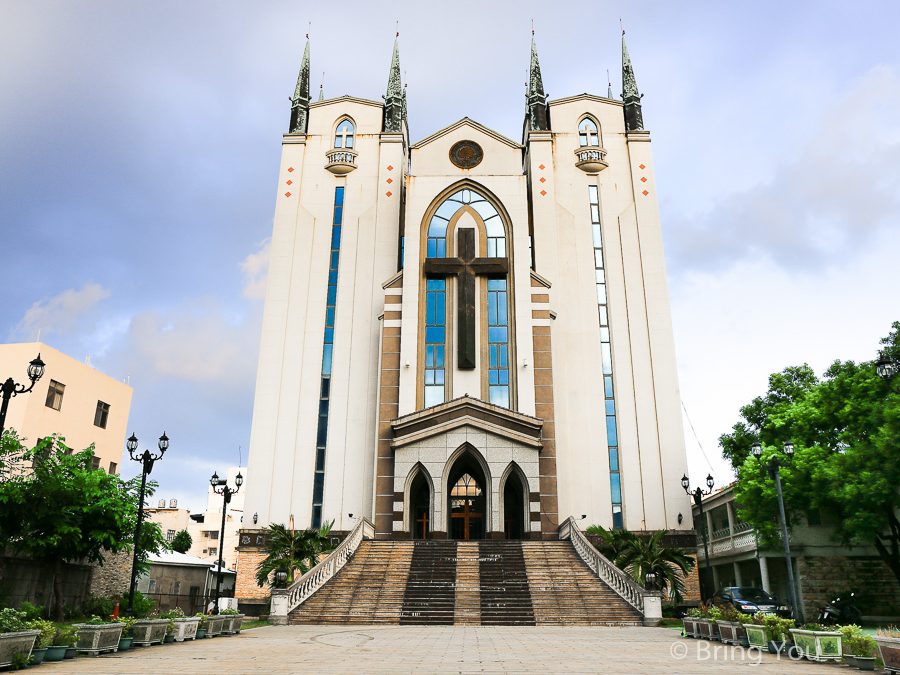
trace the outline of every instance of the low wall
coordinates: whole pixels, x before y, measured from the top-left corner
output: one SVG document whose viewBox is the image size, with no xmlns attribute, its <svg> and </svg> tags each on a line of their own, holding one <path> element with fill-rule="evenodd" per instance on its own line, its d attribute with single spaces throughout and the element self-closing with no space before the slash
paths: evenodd
<svg viewBox="0 0 900 675">
<path fill-rule="evenodd" d="M 803 556 L 798 559 L 798 565 L 804 612 L 808 620 L 812 620 L 823 605 L 834 599 L 834 595 L 851 591 L 855 593 L 854 603 L 864 616 L 900 618 L 900 584 L 885 563 L 878 556 Z"/>
<path fill-rule="evenodd" d="M 38 562 L 32 559 L 8 555 L 0 555 L 0 606 L 17 606 L 24 601 L 43 606 L 47 605 L 52 595 L 52 580 L 55 566 L 51 563 Z M 79 607 L 90 595 L 90 587 L 92 566 L 84 564 L 63 564 L 62 589 L 63 603 L 65 607 Z"/>
</svg>

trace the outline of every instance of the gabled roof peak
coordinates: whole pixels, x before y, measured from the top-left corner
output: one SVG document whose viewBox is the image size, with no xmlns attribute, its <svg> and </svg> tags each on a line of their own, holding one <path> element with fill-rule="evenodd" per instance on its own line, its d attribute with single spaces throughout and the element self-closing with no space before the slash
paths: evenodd
<svg viewBox="0 0 900 675">
<path fill-rule="evenodd" d="M 469 126 L 478 131 L 490 137 L 515 149 L 522 149 L 522 145 L 466 116 L 419 141 L 412 145 L 410 149 L 418 149 L 425 146 L 463 126 Z"/>
</svg>

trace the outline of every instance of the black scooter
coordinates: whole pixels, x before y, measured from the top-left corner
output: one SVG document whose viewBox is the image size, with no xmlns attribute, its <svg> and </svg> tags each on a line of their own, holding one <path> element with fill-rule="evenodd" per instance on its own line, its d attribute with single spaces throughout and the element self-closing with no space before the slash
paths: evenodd
<svg viewBox="0 0 900 675">
<path fill-rule="evenodd" d="M 860 610 L 854 604 L 855 593 L 852 592 L 848 593 L 844 593 L 835 598 L 820 610 L 817 620 L 818 623 L 824 625 L 846 625 L 851 624 L 860 625 L 862 617 Z"/>
</svg>

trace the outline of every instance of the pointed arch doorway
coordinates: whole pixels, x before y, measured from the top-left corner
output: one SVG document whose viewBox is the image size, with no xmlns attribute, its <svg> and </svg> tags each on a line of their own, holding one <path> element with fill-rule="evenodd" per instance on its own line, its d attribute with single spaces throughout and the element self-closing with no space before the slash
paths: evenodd
<svg viewBox="0 0 900 675">
<path fill-rule="evenodd" d="M 428 539 L 432 524 L 430 519 L 431 487 L 424 471 L 418 471 L 413 479 L 409 492 L 410 509 L 411 515 L 410 530 L 413 539 Z"/>
<path fill-rule="evenodd" d="M 485 473 L 478 462 L 468 450 L 462 454 L 453 465 L 448 476 L 448 502 L 447 506 L 448 520 L 448 535 L 450 539 L 469 541 L 486 538 L 487 504 L 486 496 L 488 488 Z"/>
<path fill-rule="evenodd" d="M 519 471 L 511 470 L 507 476 L 503 488 L 503 506 L 504 534 L 506 539 L 523 539 L 526 531 L 526 515 L 528 511 L 527 491 Z"/>
</svg>

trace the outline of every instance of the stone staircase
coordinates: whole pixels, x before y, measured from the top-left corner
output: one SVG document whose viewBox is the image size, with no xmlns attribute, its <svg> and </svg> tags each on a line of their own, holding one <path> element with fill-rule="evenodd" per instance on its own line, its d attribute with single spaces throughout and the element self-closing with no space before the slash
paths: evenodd
<svg viewBox="0 0 900 675">
<path fill-rule="evenodd" d="M 365 540 L 343 568 L 306 601 L 289 614 L 289 622 L 295 624 L 560 625 L 641 625 L 641 615 L 602 581 L 584 564 L 569 541 L 536 541 L 484 540 L 476 542 L 435 541 L 379 541 Z"/>
</svg>

